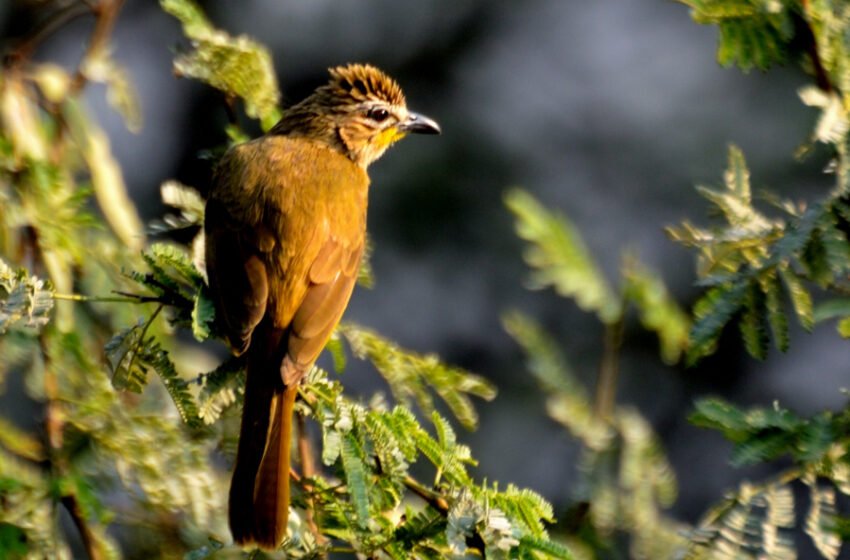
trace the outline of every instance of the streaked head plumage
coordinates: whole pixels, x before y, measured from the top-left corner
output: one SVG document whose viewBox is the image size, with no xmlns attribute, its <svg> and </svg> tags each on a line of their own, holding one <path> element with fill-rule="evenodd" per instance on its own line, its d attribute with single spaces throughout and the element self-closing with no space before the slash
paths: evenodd
<svg viewBox="0 0 850 560">
<path fill-rule="evenodd" d="M 272 129 L 271 133 L 312 138 L 323 142 L 346 155 L 359 165 L 365 168 L 383 154 L 388 147 L 411 132 L 430 133 L 439 133 L 439 127 L 435 122 L 423 116 L 408 111 L 404 94 L 397 82 L 376 67 L 365 64 L 350 64 L 329 69 L 330 81 L 318 88 L 309 96 L 286 111 L 280 122 Z"/>
<path fill-rule="evenodd" d="M 361 103 L 370 101 L 377 102 L 398 106 L 406 106 L 405 96 L 397 82 L 382 71 L 375 67 L 367 64 L 350 64 L 345 66 L 340 66 L 329 69 L 331 79 L 325 87 L 333 95 L 341 101 L 347 100 L 352 103 Z"/>
</svg>

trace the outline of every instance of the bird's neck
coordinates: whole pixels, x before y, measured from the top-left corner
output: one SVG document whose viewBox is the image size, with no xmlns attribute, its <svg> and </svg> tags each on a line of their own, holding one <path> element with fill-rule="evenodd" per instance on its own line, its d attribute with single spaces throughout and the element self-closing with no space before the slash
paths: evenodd
<svg viewBox="0 0 850 560">
<path fill-rule="evenodd" d="M 289 110 L 269 132 L 270 135 L 279 135 L 294 138 L 303 138 L 326 144 L 334 150 L 348 156 L 348 149 L 340 136 L 337 128 L 334 123 L 321 116 L 304 111 Z"/>
</svg>

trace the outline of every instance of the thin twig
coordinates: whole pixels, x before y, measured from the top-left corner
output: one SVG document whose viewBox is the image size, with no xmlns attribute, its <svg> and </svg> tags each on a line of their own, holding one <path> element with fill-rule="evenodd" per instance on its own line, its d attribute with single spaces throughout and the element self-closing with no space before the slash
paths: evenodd
<svg viewBox="0 0 850 560">
<path fill-rule="evenodd" d="M 159 303 L 164 305 L 172 302 L 166 300 L 159 296 L 147 296 L 130 292 L 119 291 L 117 290 L 112 290 L 115 294 L 129 298 L 131 298 L 135 301 L 139 303 Z"/>
<path fill-rule="evenodd" d="M 90 40 L 72 81 L 69 90 L 72 95 L 78 92 L 85 86 L 87 79 L 83 70 L 83 66 L 88 59 L 96 56 L 98 52 L 104 49 L 114 27 L 119 12 L 125 0 L 103 0 L 94 8 L 97 18 Z"/>
<path fill-rule="evenodd" d="M 307 432 L 304 414 L 298 413 L 295 415 L 298 425 L 298 449 L 301 462 L 301 472 L 304 479 L 310 479 L 314 477 L 316 473 L 314 453 Z M 315 518 L 314 512 L 315 506 L 314 501 L 311 496 L 312 484 L 307 483 L 303 485 L 307 493 L 307 498 L 306 521 L 309 528 L 315 539 L 317 546 L 327 545 L 327 541 L 321 533 Z"/>
<path fill-rule="evenodd" d="M 77 2 L 66 6 L 50 15 L 45 23 L 31 35 L 18 44 L 5 58 L 4 64 L 9 68 L 19 67 L 29 60 L 35 50 L 43 41 L 57 30 L 77 18 L 94 12 L 91 7 L 82 2 Z"/>
<path fill-rule="evenodd" d="M 624 327 L 624 312 L 614 323 L 606 324 L 603 352 L 596 388 L 594 411 L 598 419 L 609 419 L 614 411 L 616 399 L 616 390 L 619 373 L 619 356 L 622 343 Z"/>
<path fill-rule="evenodd" d="M 421 498 L 444 515 L 448 513 L 449 509 L 448 503 L 444 497 L 437 493 L 432 491 L 424 486 L 409 475 L 407 475 L 404 479 L 403 483 L 408 489 Z"/>
<path fill-rule="evenodd" d="M 160 301 L 147 296 L 125 295 L 121 297 L 95 296 L 87 296 L 83 294 L 69 294 L 55 293 L 51 296 L 56 300 L 84 302 L 103 303 L 149 303 L 153 301 Z M 142 301 L 146 299 L 150 301 Z"/>
<path fill-rule="evenodd" d="M 70 515 L 80 535 L 85 550 L 91 560 L 100 560 L 104 557 L 91 529 L 86 520 L 79 502 L 75 494 L 70 493 L 62 496 L 60 500 L 63 505 Z"/>
</svg>

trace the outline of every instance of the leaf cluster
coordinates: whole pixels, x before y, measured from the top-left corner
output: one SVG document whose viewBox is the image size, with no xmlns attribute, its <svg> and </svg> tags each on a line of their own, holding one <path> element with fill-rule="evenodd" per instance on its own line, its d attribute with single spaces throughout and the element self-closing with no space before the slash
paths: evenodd
<svg viewBox="0 0 850 560">
<path fill-rule="evenodd" d="M 546 208 L 530 194 L 520 189 L 512 189 L 505 194 L 505 203 L 516 218 L 516 233 L 529 244 L 524 255 L 527 263 L 532 269 L 529 287 L 533 289 L 552 287 L 561 296 L 573 299 L 582 310 L 595 313 L 601 322 L 610 326 L 621 324 L 630 305 L 635 307 L 645 328 L 656 333 L 659 338 L 661 357 L 668 364 L 676 363 L 688 346 L 689 318 L 672 297 L 660 277 L 632 255 L 627 254 L 623 259 L 621 288 L 618 293 L 614 291 L 592 258 L 576 227 L 564 215 Z"/>
<path fill-rule="evenodd" d="M 662 513 L 663 509 L 671 505 L 677 494 L 676 477 L 649 423 L 635 410 L 624 407 L 615 409 L 610 418 L 599 415 L 584 388 L 575 377 L 554 340 L 530 318 L 517 312 L 505 316 L 505 327 L 523 349 L 527 357 L 528 368 L 548 395 L 546 405 L 548 414 L 582 442 L 582 454 L 579 463 L 581 479 L 578 501 L 589 505 L 585 522 L 591 531 L 574 542 L 604 550 L 617 534 L 627 534 L 630 538 L 630 556 L 636 558 L 669 558 L 686 543 L 679 534 L 684 526 Z"/>
<path fill-rule="evenodd" d="M 748 558 L 757 558 L 761 554 L 779 558 L 795 558 L 793 530 L 801 526 L 823 558 L 833 559 L 838 557 L 843 539 L 839 531 L 840 517 L 837 507 L 836 490 L 850 496 L 850 456 L 847 444 L 848 415 L 845 409 L 840 415 L 825 411 L 808 418 L 803 418 L 775 404 L 770 408 L 741 409 L 721 399 L 712 398 L 699 400 L 690 419 L 697 426 L 718 430 L 735 445 L 731 458 L 733 465 L 743 465 L 773 460 L 786 455 L 794 461 L 794 467 L 761 485 L 743 484 L 708 513 L 692 534 L 688 558 L 706 558 L 720 550 L 733 551 Z M 799 519 L 795 507 L 793 484 L 805 485 L 808 495 L 808 511 L 804 519 Z"/>
</svg>

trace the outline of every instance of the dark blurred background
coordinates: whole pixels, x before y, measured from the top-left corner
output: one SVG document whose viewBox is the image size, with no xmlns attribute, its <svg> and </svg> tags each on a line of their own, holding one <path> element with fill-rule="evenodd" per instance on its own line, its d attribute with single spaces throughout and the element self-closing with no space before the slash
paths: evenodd
<svg viewBox="0 0 850 560">
<path fill-rule="evenodd" d="M 446 0 L 340 2 L 335 0 L 220 0 L 201 3 L 215 24 L 233 34 L 248 33 L 272 48 L 285 103 L 296 101 L 326 79 L 326 67 L 353 61 L 372 62 L 400 80 L 411 106 L 441 122 L 443 136 L 406 139 L 373 167 L 370 218 L 377 288 L 357 291 L 346 316 L 421 352 L 431 352 L 494 380 L 501 392 L 494 402 L 480 404 L 481 424 L 477 432 L 459 434 L 480 461 L 477 477 L 534 488 L 552 500 L 561 514 L 572 500 L 577 445 L 545 415 L 544 396 L 524 369 L 520 351 L 502 329 L 499 315 L 515 307 L 534 315 L 556 335 L 578 374 L 592 386 L 601 353 L 603 331 L 595 319 L 548 291 L 531 293 L 522 286 L 527 271 L 501 195 L 509 186 L 522 186 L 575 221 L 610 280 L 616 281 L 622 252 L 628 248 L 661 273 L 684 306 L 696 296 L 693 254 L 667 241 L 662 228 L 686 218 L 706 224 L 706 205 L 693 188 L 695 184 L 720 185 L 729 141 L 742 146 L 751 167 L 754 191 L 765 188 L 796 199 L 816 199 L 828 190 L 832 179 L 820 173 L 827 160 L 821 152 L 800 163 L 791 155 L 813 126 L 817 114 L 801 105 L 795 90 L 810 80 L 796 69 L 775 69 L 766 74 L 719 68 L 714 57 L 716 29 L 693 24 L 686 7 L 673 2 Z M 679 477 L 681 492 L 673 513 L 691 523 L 739 479 L 764 473 L 756 469 L 733 470 L 727 463 L 729 448 L 718 434 L 698 431 L 685 421 L 695 396 L 718 393 L 744 405 L 777 401 L 803 414 L 840 405 L 850 350 L 827 325 L 810 335 L 794 331 L 790 355 L 772 354 L 764 364 L 743 356 L 736 334 L 724 337 L 719 354 L 694 369 L 664 367 L 658 358 L 657 341 L 631 318 L 625 336 L 619 402 L 638 406 L 659 432 Z M 176 48 L 185 43 L 178 24 L 151 1 L 129 0 L 114 33 L 115 58 L 126 66 L 141 96 L 144 126 L 138 135 L 127 132 L 120 117 L 109 108 L 98 85 L 87 90 L 88 103 L 107 130 L 131 191 L 146 220 L 161 216 L 158 185 L 172 177 L 206 191 L 210 165 L 198 153 L 224 144 L 226 116 L 221 97 L 210 88 L 173 77 L 170 64 Z M 81 18 L 60 31 L 40 48 L 35 59 L 76 65 L 93 22 Z M 5 40 L 25 35 L 39 19 L 39 2 L 0 2 L 0 35 Z M 365 395 L 385 388 L 367 365 L 354 363 L 345 383 Z"/>
</svg>

